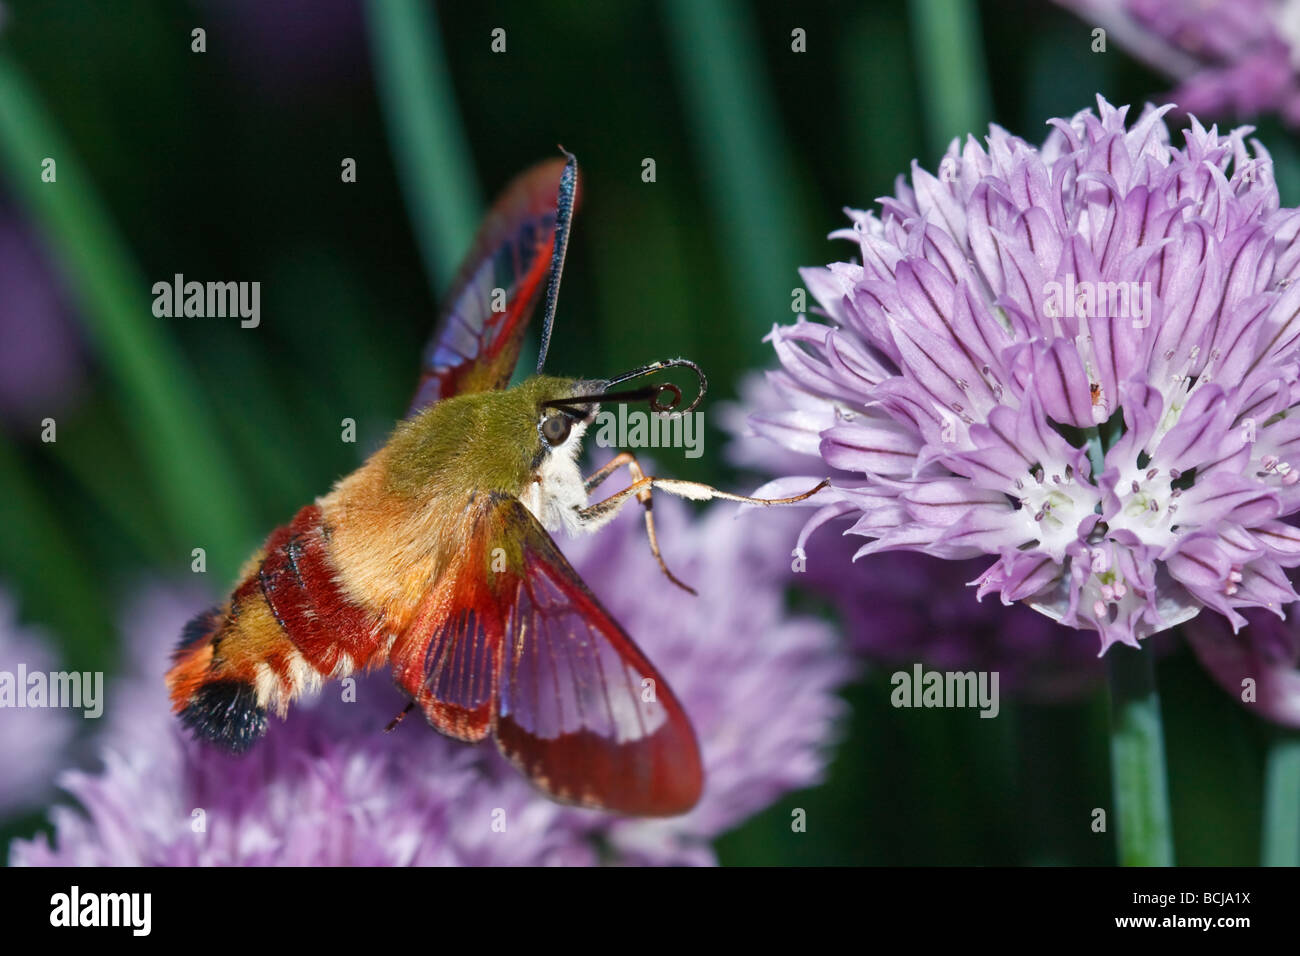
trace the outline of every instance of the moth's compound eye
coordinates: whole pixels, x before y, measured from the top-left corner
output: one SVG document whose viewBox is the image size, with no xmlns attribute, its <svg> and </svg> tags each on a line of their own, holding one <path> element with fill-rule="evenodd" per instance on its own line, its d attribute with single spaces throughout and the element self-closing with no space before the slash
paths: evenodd
<svg viewBox="0 0 1300 956">
<path fill-rule="evenodd" d="M 542 434 L 547 443 L 553 446 L 561 445 L 569 436 L 572 423 L 568 416 L 561 414 L 546 417 L 543 421 L 541 428 Z"/>
</svg>

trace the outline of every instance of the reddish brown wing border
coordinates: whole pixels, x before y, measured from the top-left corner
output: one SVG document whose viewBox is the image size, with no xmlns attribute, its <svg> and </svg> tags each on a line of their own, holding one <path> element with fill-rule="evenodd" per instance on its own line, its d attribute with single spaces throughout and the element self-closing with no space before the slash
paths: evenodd
<svg viewBox="0 0 1300 956">
<path fill-rule="evenodd" d="M 453 395 L 502 388 L 508 383 L 519 355 L 523 335 L 545 287 L 555 241 L 558 190 L 566 162 L 559 158 L 539 163 L 512 180 L 490 209 L 462 266 L 443 301 L 437 325 L 425 351 L 419 383 L 407 417 L 435 402 Z M 493 311 L 493 289 L 505 290 L 504 311 Z"/>
</svg>

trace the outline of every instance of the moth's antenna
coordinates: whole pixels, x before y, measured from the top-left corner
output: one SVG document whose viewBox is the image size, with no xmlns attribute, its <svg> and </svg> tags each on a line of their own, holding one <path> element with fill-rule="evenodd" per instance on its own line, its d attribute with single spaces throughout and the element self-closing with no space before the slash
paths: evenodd
<svg viewBox="0 0 1300 956">
<path fill-rule="evenodd" d="M 542 373 L 549 346 L 567 245 L 577 183 L 577 166 L 576 157 L 561 145 L 559 149 L 568 158 L 561 176 L 557 198 L 557 210 L 551 266 L 549 272 L 541 342 L 538 355 L 537 372 Z"/>
</svg>

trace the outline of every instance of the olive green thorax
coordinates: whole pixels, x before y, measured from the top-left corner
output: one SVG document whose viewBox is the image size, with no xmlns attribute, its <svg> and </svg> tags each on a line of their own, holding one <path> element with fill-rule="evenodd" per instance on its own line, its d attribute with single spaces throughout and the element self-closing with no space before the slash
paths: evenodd
<svg viewBox="0 0 1300 956">
<path fill-rule="evenodd" d="M 572 379 L 538 375 L 510 389 L 465 394 L 441 400 L 397 426 L 387 446 L 389 486 L 398 494 L 489 492 L 496 491 L 519 496 L 529 482 L 544 445 L 537 429 L 544 402 L 584 394 L 581 386 L 594 384 Z"/>
</svg>

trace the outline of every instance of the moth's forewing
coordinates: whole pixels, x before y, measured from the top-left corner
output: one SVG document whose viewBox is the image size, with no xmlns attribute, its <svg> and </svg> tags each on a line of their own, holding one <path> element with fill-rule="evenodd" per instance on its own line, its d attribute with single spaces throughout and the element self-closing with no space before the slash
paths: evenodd
<svg viewBox="0 0 1300 956">
<path fill-rule="evenodd" d="M 544 289 L 554 247 L 557 216 L 557 194 L 566 161 L 557 158 L 537 164 L 512 181 L 491 208 L 462 267 L 443 302 L 438 324 L 424 354 L 420 381 L 408 415 L 414 414 L 430 403 L 452 395 L 501 388 L 507 384 L 515 366 L 526 327 Z"/>
<path fill-rule="evenodd" d="M 501 751 L 550 797 L 566 802 L 636 815 L 668 815 L 686 812 L 698 801 L 704 774 L 693 728 L 665 680 L 589 590 L 534 517 L 516 498 L 496 495 L 481 506 L 475 538 L 447 591 L 430 599 L 428 620 L 439 622 L 421 634 L 404 634 L 393 648 L 393 672 L 439 730 L 464 739 L 480 739 L 491 728 Z"/>
</svg>

